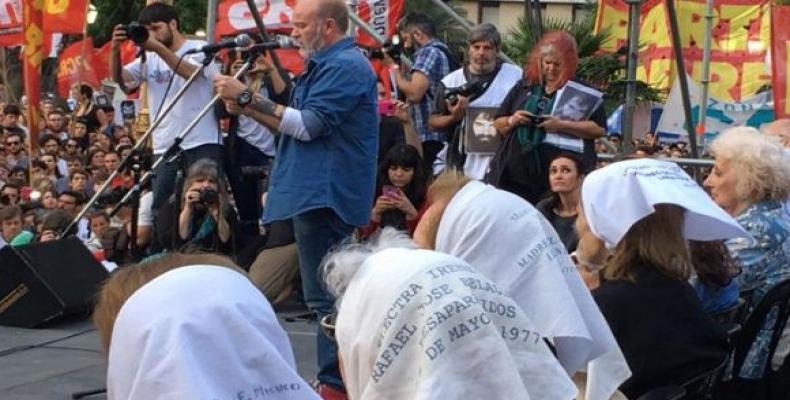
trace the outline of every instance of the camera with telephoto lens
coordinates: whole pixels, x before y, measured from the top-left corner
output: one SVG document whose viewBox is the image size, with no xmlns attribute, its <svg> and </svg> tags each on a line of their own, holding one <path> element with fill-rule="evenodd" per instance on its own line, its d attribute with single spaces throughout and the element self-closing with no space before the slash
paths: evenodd
<svg viewBox="0 0 790 400">
<path fill-rule="evenodd" d="M 217 204 L 219 199 L 219 194 L 217 190 L 212 188 L 207 187 L 200 190 L 199 203 L 200 203 L 206 206 L 210 205 Z"/>
<path fill-rule="evenodd" d="M 383 59 L 385 54 L 394 60 L 395 63 L 400 64 L 401 62 L 401 56 L 403 52 L 403 49 L 401 45 L 397 36 L 395 36 L 390 40 L 388 40 L 384 43 L 383 43 L 381 48 L 371 49 L 369 53 L 369 58 L 374 59 Z"/>
<path fill-rule="evenodd" d="M 490 81 L 479 80 L 472 83 L 468 82 L 456 87 L 445 89 L 444 97 L 451 104 L 456 104 L 459 96 L 470 97 L 478 96 L 484 92 L 490 84 Z"/>
<path fill-rule="evenodd" d="M 143 25 L 138 22 L 132 22 L 127 25 L 124 25 L 123 28 L 125 30 L 127 37 L 137 44 L 139 45 L 144 43 L 148 40 L 149 36 L 149 32 L 147 28 Z"/>
</svg>

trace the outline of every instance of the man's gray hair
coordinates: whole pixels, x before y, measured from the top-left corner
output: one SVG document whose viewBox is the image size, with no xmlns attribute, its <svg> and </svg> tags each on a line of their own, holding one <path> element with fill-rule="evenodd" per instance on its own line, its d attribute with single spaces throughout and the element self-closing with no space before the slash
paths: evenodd
<svg viewBox="0 0 790 400">
<path fill-rule="evenodd" d="M 344 245 L 334 250 L 324 258 L 320 269 L 328 290 L 337 300 L 338 309 L 340 301 L 348 286 L 359 269 L 369 257 L 386 249 L 395 248 L 417 249 L 417 246 L 408 235 L 393 228 L 387 227 L 368 241 L 363 243 L 355 243 Z"/>
<path fill-rule="evenodd" d="M 495 25 L 488 23 L 484 23 L 473 28 L 468 35 L 468 44 L 471 45 L 477 42 L 485 41 L 493 44 L 498 50 L 501 45 L 501 36 Z"/>
</svg>

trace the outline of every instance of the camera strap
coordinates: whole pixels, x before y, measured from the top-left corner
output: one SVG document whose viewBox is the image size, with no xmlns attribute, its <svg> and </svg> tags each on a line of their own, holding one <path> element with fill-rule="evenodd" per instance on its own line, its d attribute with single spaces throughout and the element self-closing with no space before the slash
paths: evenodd
<svg viewBox="0 0 790 400">
<path fill-rule="evenodd" d="M 482 80 L 484 84 L 485 89 L 479 93 L 475 93 L 469 97 L 469 102 L 470 104 L 474 101 L 483 96 L 491 87 L 491 85 L 498 75 L 502 67 L 502 63 L 498 61 L 493 72 L 486 79 Z M 463 73 L 465 78 L 467 82 L 471 82 L 472 75 L 467 65 L 463 67 Z"/>
</svg>

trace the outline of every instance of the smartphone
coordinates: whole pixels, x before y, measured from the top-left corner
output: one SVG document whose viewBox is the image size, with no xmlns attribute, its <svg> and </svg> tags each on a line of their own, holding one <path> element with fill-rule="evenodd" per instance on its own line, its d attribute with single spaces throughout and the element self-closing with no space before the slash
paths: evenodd
<svg viewBox="0 0 790 400">
<path fill-rule="evenodd" d="M 390 185 L 384 185 L 382 188 L 382 194 L 386 197 L 393 198 L 397 197 L 399 193 L 399 189 L 397 187 Z"/>
<path fill-rule="evenodd" d="M 378 111 L 379 115 L 385 115 L 390 116 L 395 114 L 396 104 L 392 100 L 388 99 L 381 99 L 378 103 Z"/>
</svg>

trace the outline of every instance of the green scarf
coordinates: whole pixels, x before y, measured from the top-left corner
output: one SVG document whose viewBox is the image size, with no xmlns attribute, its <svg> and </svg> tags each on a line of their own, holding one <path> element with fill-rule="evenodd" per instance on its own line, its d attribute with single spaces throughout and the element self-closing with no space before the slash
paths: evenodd
<svg viewBox="0 0 790 400">
<path fill-rule="evenodd" d="M 531 143 L 535 149 L 545 138 L 546 134 L 544 130 L 532 124 L 518 126 L 516 130 L 518 140 L 522 147 Z M 535 85 L 530 88 L 531 94 L 523 106 L 522 109 L 535 115 L 539 115 L 538 105 L 544 94 L 544 89 L 542 85 Z M 546 109 L 541 111 L 545 113 Z"/>
</svg>

